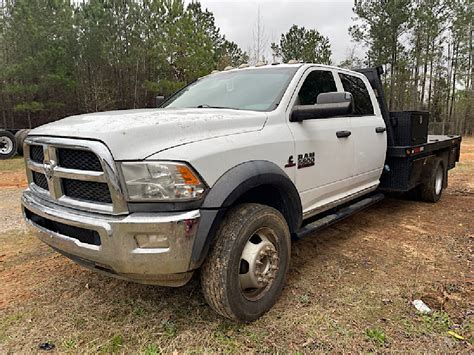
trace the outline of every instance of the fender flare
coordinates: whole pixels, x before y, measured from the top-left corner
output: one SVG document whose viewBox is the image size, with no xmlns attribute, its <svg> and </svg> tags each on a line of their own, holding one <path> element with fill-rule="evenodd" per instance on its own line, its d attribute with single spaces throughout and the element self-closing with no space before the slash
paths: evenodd
<svg viewBox="0 0 474 355">
<path fill-rule="evenodd" d="M 302 221 L 302 208 L 299 194 L 294 184 L 285 172 L 274 163 L 267 161 L 250 161 L 238 165 L 230 169 L 219 178 L 207 194 L 201 206 L 201 219 L 198 228 L 193 248 L 190 267 L 195 268 L 199 267 L 205 257 L 219 225 L 223 218 L 227 209 L 233 205 L 242 195 L 254 188 L 264 185 L 270 185 L 278 190 L 283 200 L 284 215 L 289 227 L 291 233 L 295 233 L 301 225 Z"/>
</svg>

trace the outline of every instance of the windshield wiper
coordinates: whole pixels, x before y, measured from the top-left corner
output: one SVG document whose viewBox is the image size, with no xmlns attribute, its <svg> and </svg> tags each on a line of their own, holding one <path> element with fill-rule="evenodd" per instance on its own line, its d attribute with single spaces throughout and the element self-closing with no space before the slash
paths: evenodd
<svg viewBox="0 0 474 355">
<path fill-rule="evenodd" d="M 231 107 L 217 106 L 213 106 L 206 104 L 201 104 L 195 107 L 198 108 L 206 108 L 223 109 L 227 109 L 240 110 L 237 108 Z"/>
</svg>

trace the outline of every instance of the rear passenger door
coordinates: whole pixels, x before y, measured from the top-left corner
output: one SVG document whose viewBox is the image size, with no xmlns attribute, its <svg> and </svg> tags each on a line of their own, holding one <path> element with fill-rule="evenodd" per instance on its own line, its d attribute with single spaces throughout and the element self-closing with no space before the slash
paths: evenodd
<svg viewBox="0 0 474 355">
<path fill-rule="evenodd" d="M 367 79 L 362 74 L 358 76 L 343 72 L 339 72 L 338 75 L 341 81 L 343 90 L 352 94 L 354 101 L 354 112 L 351 118 L 351 136 L 354 146 L 354 153 L 353 182 L 361 190 L 371 187 L 379 183 L 379 179 L 384 165 L 387 142 L 385 123 L 383 119 L 374 93 Z"/>
</svg>

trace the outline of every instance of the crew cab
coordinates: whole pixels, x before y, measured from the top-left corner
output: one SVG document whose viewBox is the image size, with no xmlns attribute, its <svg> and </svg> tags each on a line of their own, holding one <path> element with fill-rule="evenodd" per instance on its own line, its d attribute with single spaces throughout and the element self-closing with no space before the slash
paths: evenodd
<svg viewBox="0 0 474 355">
<path fill-rule="evenodd" d="M 182 287 L 199 268 L 203 293 L 210 306 L 221 315 L 242 322 L 254 321 L 270 309 L 277 300 L 284 286 L 290 262 L 291 243 L 382 199 L 385 191 L 412 192 L 424 201 L 437 202 L 447 184 L 447 172 L 458 162 L 461 136 L 427 136 L 427 114 L 423 112 L 390 113 L 386 108 L 380 78 L 380 69 L 367 69 L 359 72 L 322 65 L 297 63 L 237 68 L 211 74 L 192 83 L 171 97 L 158 108 L 95 113 L 71 117 L 33 129 L 25 140 L 24 151 L 29 186 L 21 197 L 24 217 L 45 243 L 83 266 L 111 276 L 141 283 Z"/>
</svg>

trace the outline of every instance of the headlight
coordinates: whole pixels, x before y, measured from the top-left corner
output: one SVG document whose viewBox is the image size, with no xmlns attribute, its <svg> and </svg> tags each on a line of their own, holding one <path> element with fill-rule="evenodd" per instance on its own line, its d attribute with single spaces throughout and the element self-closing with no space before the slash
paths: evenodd
<svg viewBox="0 0 474 355">
<path fill-rule="evenodd" d="M 125 182 L 129 200 L 132 201 L 182 201 L 199 199 L 205 191 L 205 185 L 200 180 L 196 173 L 188 166 L 182 163 L 166 162 L 123 162 L 121 167 Z"/>
</svg>

